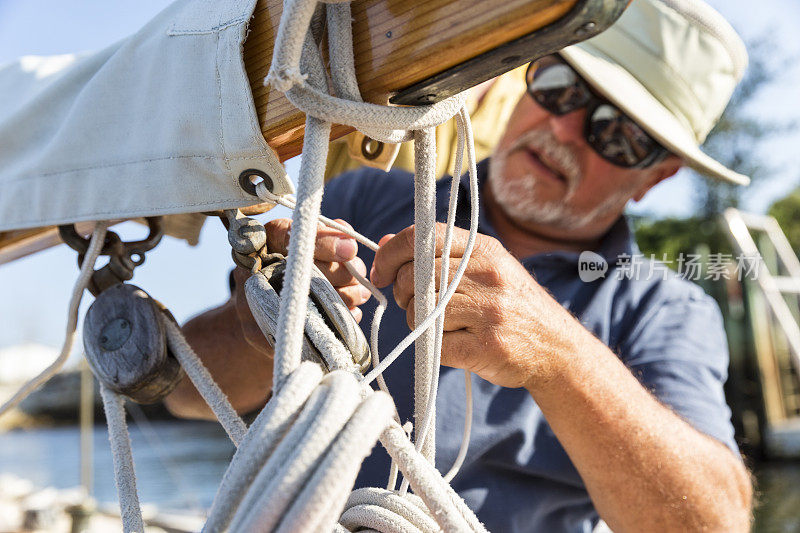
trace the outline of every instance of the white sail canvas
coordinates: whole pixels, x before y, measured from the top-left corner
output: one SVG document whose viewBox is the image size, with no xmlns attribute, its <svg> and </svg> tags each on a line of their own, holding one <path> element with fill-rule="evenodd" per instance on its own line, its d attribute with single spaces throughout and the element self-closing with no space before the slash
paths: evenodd
<svg viewBox="0 0 800 533">
<path fill-rule="evenodd" d="M 282 166 L 261 134 L 242 57 L 242 47 L 256 0 L 180 0 L 172 4 L 137 33 L 97 53 L 48 57 L 26 57 L 0 68 L 0 231 L 74 222 L 196 212 L 249 205 L 260 201 L 241 190 L 238 180 L 242 170 L 256 168 L 272 177 L 279 195 L 291 191 Z"/>
</svg>

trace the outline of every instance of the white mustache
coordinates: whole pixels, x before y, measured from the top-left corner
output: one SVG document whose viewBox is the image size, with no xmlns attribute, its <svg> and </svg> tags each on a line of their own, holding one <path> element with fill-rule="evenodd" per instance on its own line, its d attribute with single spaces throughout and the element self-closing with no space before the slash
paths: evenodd
<svg viewBox="0 0 800 533">
<path fill-rule="evenodd" d="M 566 178 L 568 191 L 572 193 L 577 187 L 581 178 L 581 172 L 574 152 L 567 146 L 558 142 L 550 131 L 543 130 L 532 130 L 519 137 L 508 150 L 507 153 L 522 148 L 531 149 L 541 155 L 543 159 L 554 165 L 556 170 Z"/>
</svg>

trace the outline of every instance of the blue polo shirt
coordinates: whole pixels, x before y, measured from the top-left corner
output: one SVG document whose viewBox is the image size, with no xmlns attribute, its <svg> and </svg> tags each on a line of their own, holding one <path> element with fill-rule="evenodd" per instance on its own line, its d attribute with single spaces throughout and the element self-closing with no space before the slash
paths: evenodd
<svg viewBox="0 0 800 533">
<path fill-rule="evenodd" d="M 724 443 L 738 454 L 723 391 L 728 362 L 728 350 L 718 305 L 695 284 L 659 270 L 649 276 L 650 263 L 641 263 L 638 277 L 619 272 L 639 252 L 624 218 L 614 224 L 596 252 L 608 262 L 610 271 L 593 282 L 583 282 L 578 274 L 578 254 L 563 252 L 538 254 L 521 260 L 532 276 L 585 326 L 614 351 L 646 388 L 698 430 Z M 473 375 L 473 427 L 466 462 L 451 484 L 491 531 L 590 532 L 599 519 L 582 480 L 527 390 L 502 388 Z M 388 233 L 396 233 L 413 224 L 413 175 L 397 169 L 388 173 L 366 168 L 345 173 L 326 185 L 322 211 L 328 217 L 345 219 L 364 235 L 376 241 Z M 457 456 L 463 428 L 465 400 L 463 371 L 442 367 L 437 405 L 436 466 L 442 472 L 447 472 Z M 413 348 L 409 348 L 384 374 L 402 420 L 413 419 Z M 381 355 L 385 355 L 409 332 L 404 313 L 394 302 L 390 286 L 384 291 L 390 302 L 383 320 L 380 341 Z M 364 464 L 356 486 L 386 486 L 390 459 L 378 446 Z M 462 178 L 457 220 L 458 227 L 469 228 L 468 180 Z M 437 185 L 437 219 L 446 221 L 450 179 Z M 368 331 L 375 304 L 374 298 L 363 306 L 362 328 Z M 497 237 L 487 218 L 482 214 L 478 232 Z M 369 268 L 375 254 L 360 246 L 360 256 Z M 480 183 L 485 183 L 487 161 L 479 165 Z"/>
</svg>

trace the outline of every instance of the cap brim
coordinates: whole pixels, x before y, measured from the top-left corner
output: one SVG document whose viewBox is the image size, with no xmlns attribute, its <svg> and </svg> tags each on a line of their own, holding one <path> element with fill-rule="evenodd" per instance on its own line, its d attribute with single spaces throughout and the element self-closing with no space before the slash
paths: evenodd
<svg viewBox="0 0 800 533">
<path fill-rule="evenodd" d="M 746 185 L 751 182 L 748 177 L 729 169 L 700 150 L 693 136 L 684 125 L 640 83 L 633 76 L 588 43 L 585 42 L 562 50 L 558 53 L 602 95 L 626 113 L 666 148 L 683 159 L 686 165 L 707 176 L 740 185 Z"/>
</svg>

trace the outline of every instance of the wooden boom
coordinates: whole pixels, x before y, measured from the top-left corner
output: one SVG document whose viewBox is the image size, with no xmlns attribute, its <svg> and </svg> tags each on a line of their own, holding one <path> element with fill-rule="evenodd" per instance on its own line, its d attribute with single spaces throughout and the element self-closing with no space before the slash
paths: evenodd
<svg viewBox="0 0 800 533">
<path fill-rule="evenodd" d="M 354 54 L 359 86 L 364 100 L 375 103 L 425 104 L 432 103 L 512 69 L 540 56 L 593 36 L 608 27 L 623 11 L 629 0 L 425 0 L 353 0 L 352 5 Z M 261 128 L 266 140 L 283 161 L 301 153 L 305 115 L 290 104 L 281 93 L 263 84 L 271 61 L 273 46 L 282 10 L 283 0 L 259 0 L 250 24 L 250 33 L 244 45 L 244 60 Z M 52 246 L 59 241 L 53 227 L 42 228 L 0 232 L 0 264 Z M 351 131 L 347 126 L 334 125 L 331 138 L 337 138 Z"/>
<path fill-rule="evenodd" d="M 574 7 L 578 0 L 429 0 L 422 2 L 403 0 L 357 0 L 352 2 L 354 57 L 359 85 L 364 101 L 386 104 L 390 95 L 504 44 L 531 33 L 561 18 Z M 282 0 L 263 0 L 258 3 L 251 25 L 251 32 L 244 46 L 244 58 L 262 130 L 266 139 L 283 161 L 301 153 L 305 115 L 290 104 L 281 93 L 262 84 L 269 68 L 282 8 Z M 351 130 L 340 125 L 333 130 L 333 138 L 347 134 Z"/>
</svg>

